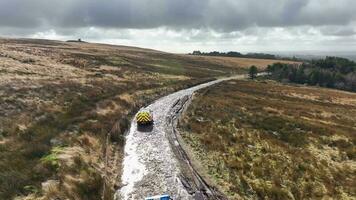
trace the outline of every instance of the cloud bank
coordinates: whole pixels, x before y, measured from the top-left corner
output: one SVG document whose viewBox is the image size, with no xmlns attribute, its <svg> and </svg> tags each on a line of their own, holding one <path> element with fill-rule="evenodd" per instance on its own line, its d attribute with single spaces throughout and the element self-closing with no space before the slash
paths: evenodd
<svg viewBox="0 0 356 200">
<path fill-rule="evenodd" d="M 273 35 L 269 38 L 282 44 L 290 42 L 289 46 L 299 39 L 307 46 L 308 38 L 316 40 L 313 44 L 320 49 L 319 39 L 327 42 L 334 41 L 332 48 L 339 42 L 347 41 L 355 43 L 356 0 L 222 0 L 107 0 L 103 1 L 91 0 L 63 0 L 59 1 L 39 0 L 0 0 L 0 35 L 11 36 L 36 36 L 60 38 L 79 36 L 86 37 L 90 40 L 99 41 L 122 41 L 136 39 L 138 33 L 152 35 L 151 41 L 160 35 L 163 40 L 174 42 L 189 42 L 198 46 L 203 46 L 212 41 L 221 48 L 223 41 L 250 43 L 258 46 L 258 42 L 266 42 L 266 36 L 272 33 L 282 34 L 273 39 Z M 174 38 L 174 34 L 179 38 Z M 343 46 L 339 45 L 340 50 Z"/>
</svg>

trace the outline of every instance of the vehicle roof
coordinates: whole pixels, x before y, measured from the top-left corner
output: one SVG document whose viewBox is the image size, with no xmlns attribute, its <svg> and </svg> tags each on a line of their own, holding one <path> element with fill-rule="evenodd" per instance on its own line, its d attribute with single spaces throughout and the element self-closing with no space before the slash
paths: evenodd
<svg viewBox="0 0 356 200">
<path fill-rule="evenodd" d="M 147 109 L 141 109 L 138 113 L 146 112 L 151 113 L 151 111 Z"/>
</svg>

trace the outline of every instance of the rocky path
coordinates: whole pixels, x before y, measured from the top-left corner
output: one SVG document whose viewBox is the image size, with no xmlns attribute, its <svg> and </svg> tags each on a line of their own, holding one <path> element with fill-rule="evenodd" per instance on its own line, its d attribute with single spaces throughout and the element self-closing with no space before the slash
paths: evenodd
<svg viewBox="0 0 356 200">
<path fill-rule="evenodd" d="M 123 200 L 134 199 L 144 199 L 145 197 L 162 194 L 169 194 L 174 199 L 225 199 L 208 186 L 191 165 L 189 159 L 181 147 L 177 138 L 175 127 L 177 118 L 188 101 L 194 92 L 198 90 L 226 80 L 246 78 L 244 75 L 231 77 L 217 80 L 198 85 L 188 89 L 182 90 L 161 98 L 154 102 L 146 108 L 152 111 L 154 120 L 154 125 L 150 128 L 146 128 L 146 130 L 137 130 L 136 120 L 132 120 L 130 130 L 126 137 L 125 156 L 123 164 L 123 171 L 122 180 L 124 187 L 117 191 L 116 197 Z"/>
</svg>

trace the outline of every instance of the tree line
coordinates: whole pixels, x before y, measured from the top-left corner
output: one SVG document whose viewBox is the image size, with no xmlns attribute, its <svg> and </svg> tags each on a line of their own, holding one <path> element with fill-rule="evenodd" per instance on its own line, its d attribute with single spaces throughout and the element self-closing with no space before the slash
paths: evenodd
<svg viewBox="0 0 356 200">
<path fill-rule="evenodd" d="M 351 91 L 356 92 L 356 63 L 350 60 L 344 58 L 336 57 L 327 57 L 324 59 L 313 60 L 309 62 L 305 62 L 302 64 L 290 64 L 276 63 L 267 67 L 267 71 L 270 78 L 281 81 L 312 85 L 317 85 L 322 87 L 326 87 L 339 89 Z"/>
<path fill-rule="evenodd" d="M 194 52 L 189 54 L 189 55 L 193 55 L 208 56 L 216 56 L 231 57 L 248 58 L 268 59 L 277 59 L 277 56 L 273 55 L 274 54 L 256 53 L 251 53 L 243 54 L 239 52 L 232 51 L 226 52 L 222 52 L 214 51 L 210 52 L 192 51 Z"/>
</svg>

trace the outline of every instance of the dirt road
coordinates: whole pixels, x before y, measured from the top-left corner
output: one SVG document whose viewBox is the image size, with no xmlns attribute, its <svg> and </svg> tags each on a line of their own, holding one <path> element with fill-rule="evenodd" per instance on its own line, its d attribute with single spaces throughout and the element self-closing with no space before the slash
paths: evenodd
<svg viewBox="0 0 356 200">
<path fill-rule="evenodd" d="M 226 80 L 235 79 L 244 79 L 245 75 L 236 76 L 217 80 L 195 86 L 191 88 L 179 91 L 159 99 L 146 107 L 153 112 L 154 124 L 152 127 L 145 130 L 137 130 L 136 120 L 132 120 L 130 131 L 126 137 L 125 156 L 123 164 L 123 170 L 122 181 L 124 185 L 116 194 L 117 199 L 144 199 L 145 197 L 162 194 L 169 194 L 174 199 L 225 199 L 212 188 L 210 188 L 194 169 L 190 164 L 189 159 L 181 147 L 177 138 L 175 128 L 177 117 L 194 92 L 198 90 Z"/>
</svg>

